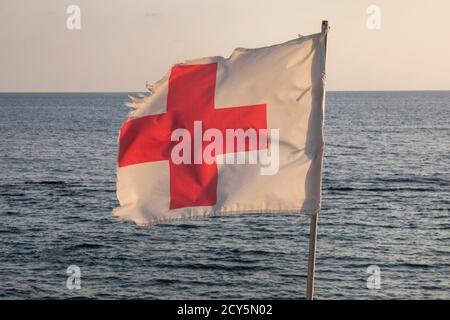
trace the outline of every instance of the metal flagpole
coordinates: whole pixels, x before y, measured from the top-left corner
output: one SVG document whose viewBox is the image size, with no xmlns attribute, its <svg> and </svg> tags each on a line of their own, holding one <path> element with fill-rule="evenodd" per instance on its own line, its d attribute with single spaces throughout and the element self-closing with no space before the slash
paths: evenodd
<svg viewBox="0 0 450 320">
<path fill-rule="evenodd" d="M 308 263 L 307 287 L 306 300 L 313 300 L 314 294 L 314 286 L 315 266 L 316 246 L 317 234 L 318 220 L 319 210 L 311 215 L 310 224 L 309 248 Z M 324 35 L 325 53 L 326 55 L 327 37 L 327 32 L 329 27 L 328 25 L 328 21 L 324 20 L 322 22 L 322 28 L 321 30 Z"/>
<path fill-rule="evenodd" d="M 306 300 L 313 300 L 314 292 L 314 287 L 315 265 L 316 244 L 317 234 L 317 224 L 318 212 L 311 215 L 310 224 L 309 252 L 308 261 L 307 289 Z"/>
</svg>

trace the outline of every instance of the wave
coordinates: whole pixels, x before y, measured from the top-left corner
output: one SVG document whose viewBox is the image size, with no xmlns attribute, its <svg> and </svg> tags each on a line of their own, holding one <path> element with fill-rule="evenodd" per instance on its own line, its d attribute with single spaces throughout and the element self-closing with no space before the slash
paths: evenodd
<svg viewBox="0 0 450 320">
<path fill-rule="evenodd" d="M 434 188 L 406 187 L 391 188 L 387 187 L 383 188 L 382 187 L 368 188 L 345 187 L 324 187 L 323 190 L 334 191 L 350 192 L 357 191 L 378 192 L 387 192 L 404 191 L 423 192 L 438 191 Z"/>
<path fill-rule="evenodd" d="M 64 181 L 60 181 L 56 180 L 57 181 L 46 180 L 42 180 L 44 181 L 25 181 L 24 184 L 31 185 L 67 185 L 68 183 Z"/>
</svg>

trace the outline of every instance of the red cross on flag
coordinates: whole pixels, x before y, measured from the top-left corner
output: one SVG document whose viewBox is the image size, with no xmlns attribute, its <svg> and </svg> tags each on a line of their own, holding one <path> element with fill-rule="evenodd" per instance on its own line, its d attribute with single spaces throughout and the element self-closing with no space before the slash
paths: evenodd
<svg viewBox="0 0 450 320">
<path fill-rule="evenodd" d="M 212 57 L 189 61 L 173 66 L 168 74 L 153 86 L 150 95 L 132 99 L 129 105 L 134 109 L 120 130 L 117 178 L 117 194 L 120 205 L 113 213 L 123 219 L 135 221 L 138 225 L 150 225 L 170 221 L 216 215 L 255 213 L 315 213 L 320 209 L 323 144 L 324 81 L 325 69 L 325 33 L 318 33 L 276 45 L 255 49 L 236 49 L 229 58 Z"/>
</svg>

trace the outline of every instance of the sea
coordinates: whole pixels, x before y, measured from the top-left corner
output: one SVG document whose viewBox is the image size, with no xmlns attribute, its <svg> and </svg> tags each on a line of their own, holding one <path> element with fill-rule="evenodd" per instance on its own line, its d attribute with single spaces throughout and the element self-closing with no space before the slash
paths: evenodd
<svg viewBox="0 0 450 320">
<path fill-rule="evenodd" d="M 127 114 L 127 93 L 0 93 L 0 299 L 305 299 L 308 253 L 309 216 L 288 214 L 268 214 L 209 218 L 143 227 L 119 220 L 110 213 L 117 204 L 115 180 L 117 156 L 117 138 L 119 129 Z M 315 299 L 450 299 L 450 92 L 327 92 L 323 200 L 319 220 L 316 265 Z M 296 181 L 286 181 L 291 186 Z"/>
</svg>

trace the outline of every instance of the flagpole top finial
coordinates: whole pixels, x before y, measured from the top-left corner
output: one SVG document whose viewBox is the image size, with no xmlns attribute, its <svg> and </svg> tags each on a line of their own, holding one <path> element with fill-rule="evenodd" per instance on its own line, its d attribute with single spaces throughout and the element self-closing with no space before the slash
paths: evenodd
<svg viewBox="0 0 450 320">
<path fill-rule="evenodd" d="M 328 31 L 329 27 L 328 22 L 328 20 L 322 20 L 322 31 L 323 33 Z"/>
</svg>

